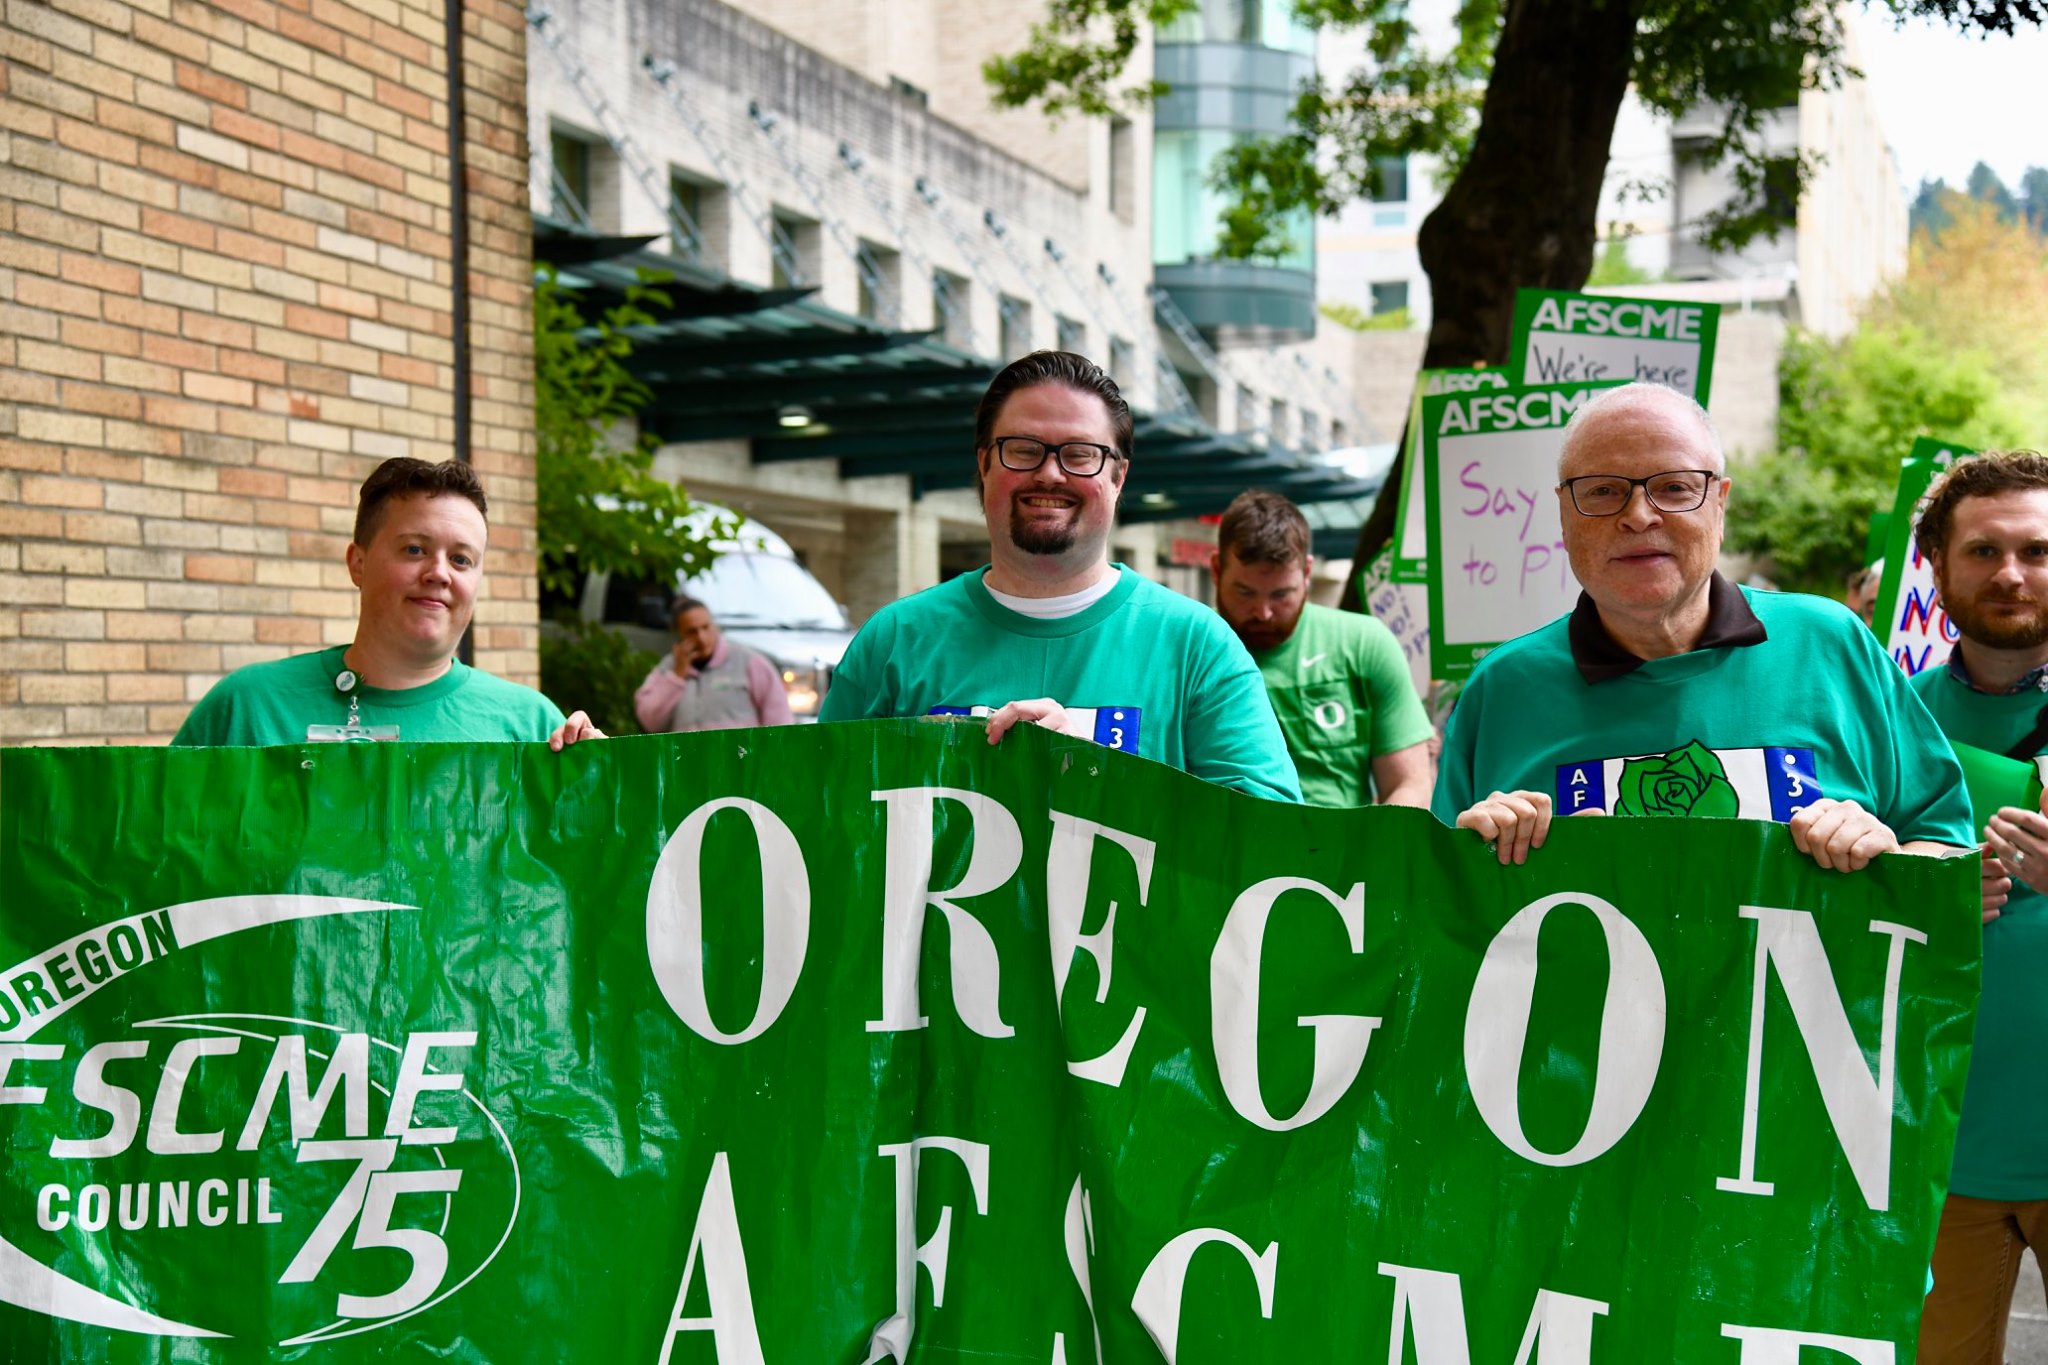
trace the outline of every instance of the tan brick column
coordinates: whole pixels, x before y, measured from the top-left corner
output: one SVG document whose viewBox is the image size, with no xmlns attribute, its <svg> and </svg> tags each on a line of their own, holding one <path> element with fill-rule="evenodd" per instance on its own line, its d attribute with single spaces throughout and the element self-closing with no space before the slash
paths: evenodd
<svg viewBox="0 0 2048 1365">
<path fill-rule="evenodd" d="M 218 675 L 242 664 L 351 638 L 355 601 L 342 562 L 357 483 L 383 457 L 448 458 L 453 448 L 451 289 L 444 9 L 428 0 L 57 0 L 8 6 L 0 35 L 0 741 L 162 741 Z M 475 461 L 492 495 L 493 536 L 479 621 L 477 663 L 523 682 L 535 675 L 529 227 L 525 201 L 524 26 L 516 5 L 470 0 L 465 14 Z"/>
</svg>

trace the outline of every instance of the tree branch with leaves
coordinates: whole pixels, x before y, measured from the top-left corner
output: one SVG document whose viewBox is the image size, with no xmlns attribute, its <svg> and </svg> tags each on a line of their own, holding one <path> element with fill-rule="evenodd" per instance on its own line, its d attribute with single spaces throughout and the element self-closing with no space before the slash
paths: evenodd
<svg viewBox="0 0 2048 1365">
<path fill-rule="evenodd" d="M 1421 226 L 1417 244 L 1434 300 L 1425 367 L 1505 363 L 1515 293 L 1520 288 L 1580 289 L 1592 269 L 1611 138 L 1621 104 L 1631 90 L 1653 111 L 1674 117 L 1711 111 L 1717 130 L 1696 153 L 1706 164 L 1730 166 L 1735 193 L 1728 202 L 1689 226 L 1711 250 L 1731 250 L 1794 225 L 1800 196 L 1818 167 L 1813 157 L 1770 147 L 1768 121 L 1807 90 L 1835 88 L 1851 76 L 1836 8 L 1818 0 L 1466 0 L 1457 7 L 1450 51 L 1428 52 L 1400 0 L 1297 0 L 1296 13 L 1324 27 L 1363 29 L 1368 60 L 1337 86 L 1319 78 L 1301 89 L 1289 133 L 1230 148 L 1211 172 L 1234 196 L 1219 227 L 1219 252 L 1251 259 L 1272 256 L 1284 216 L 1307 209 L 1327 215 L 1374 191 L 1380 158 L 1426 153 L 1439 159 L 1449 177 L 1442 199 Z M 1026 50 L 987 63 L 997 103 L 1099 115 L 1158 93 L 1157 82 L 1122 85 L 1143 23 L 1160 24 L 1193 8 L 1183 0 L 1056 0 Z M 1883 13 L 1924 14 L 1996 34 L 2044 21 L 2042 0 L 1883 0 Z M 1362 563 L 1390 536 L 1396 498 L 1383 494 L 1358 543 Z M 1386 488 L 1401 485 L 1398 463 Z"/>
<path fill-rule="evenodd" d="M 656 323 L 650 308 L 668 307 L 669 299 L 649 278 L 628 289 L 620 301 L 587 320 L 576 295 L 545 265 L 535 279 L 536 464 L 539 578 L 544 591 L 573 595 L 587 572 L 620 572 L 666 584 L 709 567 L 716 555 L 708 536 L 689 521 L 693 506 L 682 488 L 652 472 L 659 441 L 650 433 L 633 430 L 633 423 L 653 395 L 628 366 L 637 330 Z"/>
</svg>

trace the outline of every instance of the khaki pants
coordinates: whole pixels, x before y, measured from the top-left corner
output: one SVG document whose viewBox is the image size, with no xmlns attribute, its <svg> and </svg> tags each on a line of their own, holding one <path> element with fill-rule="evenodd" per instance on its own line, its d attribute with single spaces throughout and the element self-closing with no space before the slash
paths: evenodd
<svg viewBox="0 0 2048 1365">
<path fill-rule="evenodd" d="M 2032 1247 L 2038 1259 L 2048 1262 L 2048 1200 L 2017 1202 L 1979 1200 L 1951 1194 L 1942 1210 L 1932 1266 L 1936 1284 L 1925 1305 L 1918 1345 L 1917 1365 L 2003 1365 L 2005 1340 L 2023 1248 Z"/>
</svg>

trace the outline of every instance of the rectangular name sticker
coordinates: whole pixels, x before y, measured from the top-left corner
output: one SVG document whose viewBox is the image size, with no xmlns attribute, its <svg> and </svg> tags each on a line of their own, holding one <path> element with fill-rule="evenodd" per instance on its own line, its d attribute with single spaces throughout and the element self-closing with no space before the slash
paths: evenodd
<svg viewBox="0 0 2048 1365">
<path fill-rule="evenodd" d="M 1822 797 L 1814 751 L 1777 747 L 1698 751 L 1688 759 L 1677 753 L 1594 759 L 1559 765 L 1555 771 L 1555 811 L 1562 817 L 1590 811 L 1634 815 L 1704 815 L 1785 822 L 1800 809 Z"/>
<path fill-rule="evenodd" d="M 1134 706 L 1088 708 L 1078 707 L 1063 708 L 1063 719 L 1058 732 L 1072 737 L 1086 739 L 1121 752 L 1138 753 L 1142 710 Z M 926 713 L 931 716 L 989 718 L 995 709 L 983 704 L 970 707 L 934 706 Z"/>
</svg>

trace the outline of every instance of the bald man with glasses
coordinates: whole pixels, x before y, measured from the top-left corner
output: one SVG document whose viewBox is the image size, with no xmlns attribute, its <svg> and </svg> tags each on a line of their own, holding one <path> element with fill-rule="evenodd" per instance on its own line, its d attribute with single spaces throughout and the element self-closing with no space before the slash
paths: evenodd
<svg viewBox="0 0 2048 1365">
<path fill-rule="evenodd" d="M 1133 420 L 1115 382 L 1093 362 L 1069 352 L 1036 352 L 1009 365 L 990 385 L 975 413 L 977 475 L 991 547 L 990 565 L 887 606 L 863 627 L 844 655 L 820 713 L 823 721 L 927 715 L 985 716 L 991 744 L 1022 721 L 1159 761 L 1256 796 L 1299 802 L 1298 779 L 1256 664 L 1217 614 L 1109 559 L 1109 537 L 1132 456 Z"/>
<path fill-rule="evenodd" d="M 1440 819 L 1477 832 L 1504 863 L 1522 863 L 1544 841 L 1554 814 L 1695 815 L 1776 820 L 1787 824 L 1796 845 L 1824 868 L 1853 872 L 1884 852 L 1951 853 L 1974 843 L 1959 767 L 1938 726 L 1869 630 L 1843 607 L 1826 599 L 1737 588 L 1716 570 L 1731 482 L 1708 416 L 1690 398 L 1662 386 L 1639 383 L 1601 392 L 1575 413 L 1564 434 L 1557 487 L 1564 543 L 1582 594 L 1573 613 L 1495 649 L 1473 670 L 1450 722 L 1431 807 Z"/>
</svg>

